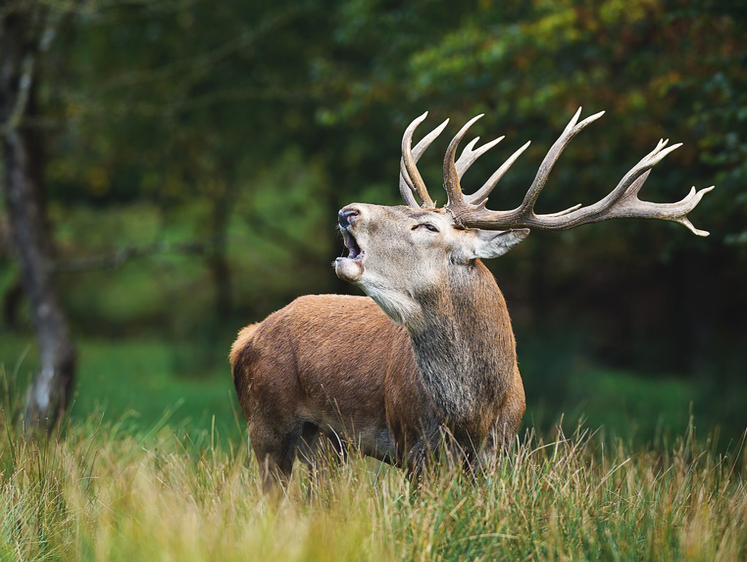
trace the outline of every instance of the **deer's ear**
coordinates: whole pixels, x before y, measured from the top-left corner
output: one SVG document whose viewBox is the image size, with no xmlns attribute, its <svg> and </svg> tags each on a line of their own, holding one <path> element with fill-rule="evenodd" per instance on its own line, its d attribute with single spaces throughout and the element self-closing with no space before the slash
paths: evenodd
<svg viewBox="0 0 747 562">
<path fill-rule="evenodd" d="M 472 231 L 475 233 L 473 251 L 473 258 L 481 258 L 486 259 L 498 257 L 506 253 L 514 246 L 523 240 L 529 233 L 530 229 L 522 229 L 503 231 L 494 231 L 475 229 Z"/>
</svg>

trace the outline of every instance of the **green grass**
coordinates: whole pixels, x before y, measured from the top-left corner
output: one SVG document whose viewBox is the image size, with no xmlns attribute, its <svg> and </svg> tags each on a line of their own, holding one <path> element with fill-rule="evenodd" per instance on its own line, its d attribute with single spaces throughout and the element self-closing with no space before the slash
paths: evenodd
<svg viewBox="0 0 747 562">
<path fill-rule="evenodd" d="M 131 430 L 144 430 L 153 426 L 167 414 L 170 426 L 187 426 L 192 433 L 211 431 L 214 425 L 223 437 L 237 442 L 243 439 L 244 423 L 236 398 L 227 357 L 229 342 L 225 343 L 225 363 L 204 367 L 197 371 L 184 368 L 184 363 L 195 354 L 189 346 L 170 345 L 158 340 L 101 341 L 88 339 L 79 342 L 78 374 L 73 401 L 69 414 L 73 420 L 84 420 L 93 415 L 109 422 L 115 422 Z M 32 339 L 5 336 L 0 343 L 0 367 L 5 364 L 8 377 L 14 380 L 19 388 L 23 388 L 37 367 L 36 348 Z"/>
</svg>

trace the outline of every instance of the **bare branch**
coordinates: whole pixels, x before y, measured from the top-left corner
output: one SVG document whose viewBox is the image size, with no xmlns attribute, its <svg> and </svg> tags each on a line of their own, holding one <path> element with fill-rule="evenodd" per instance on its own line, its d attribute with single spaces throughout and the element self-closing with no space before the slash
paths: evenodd
<svg viewBox="0 0 747 562">
<path fill-rule="evenodd" d="M 19 79 L 19 85 L 16 99 L 10 114 L 0 130 L 0 135 L 5 135 L 14 130 L 19 126 L 25 114 L 33 81 L 33 74 L 36 56 L 36 53 L 29 52 L 24 57 L 21 66 L 21 75 Z"/>
<path fill-rule="evenodd" d="M 30 91 L 34 81 L 34 75 L 37 57 L 39 53 L 48 51 L 54 39 L 61 24 L 76 8 L 80 4 L 80 0 L 71 1 L 61 10 L 51 10 L 45 7 L 38 7 L 32 14 L 32 28 L 37 28 L 34 39 L 35 47 L 24 54 L 20 69 L 18 89 L 13 107 L 5 121 L 0 128 L 0 135 L 4 135 L 18 128 L 25 115 L 30 95 Z M 4 8 L 0 15 L 0 21 L 27 8 L 23 2 L 14 2 Z"/>
</svg>

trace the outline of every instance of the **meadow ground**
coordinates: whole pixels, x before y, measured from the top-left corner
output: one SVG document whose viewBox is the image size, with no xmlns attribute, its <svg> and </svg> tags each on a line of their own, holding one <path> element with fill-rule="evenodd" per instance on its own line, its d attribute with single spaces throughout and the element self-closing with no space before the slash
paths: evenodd
<svg viewBox="0 0 747 562">
<path fill-rule="evenodd" d="M 352 455 L 349 462 L 325 466 L 312 476 L 298 466 L 284 496 L 268 500 L 260 491 L 256 462 L 248 457 L 240 413 L 233 410 L 228 373 L 200 380 L 170 377 L 169 355 L 157 346 L 136 343 L 117 354 L 102 344 L 91 343 L 82 349 L 81 386 L 72 414 L 46 443 L 23 437 L 19 421 L 25 384 L 18 368 L 0 370 L 0 561 L 65 560 L 495 560 L 712 560 L 747 560 L 747 454 L 742 440 L 725 444 L 695 433 L 691 422 L 678 433 L 661 432 L 651 441 L 622 438 L 608 430 L 534 433 L 530 426 L 513 451 L 494 468 L 474 475 L 458 470 L 439 469 L 417 487 L 399 470 Z"/>
<path fill-rule="evenodd" d="M 0 558 L 4 561 L 61 560 L 216 560 L 582 560 L 738 560 L 747 558 L 747 506 L 745 454 L 719 456 L 688 434 L 664 451 L 628 450 L 622 443 L 611 444 L 584 433 L 546 443 L 530 436 L 493 470 L 473 475 L 453 470 L 436 472 L 416 489 L 400 471 L 357 457 L 311 476 L 298 469 L 284 496 L 270 500 L 261 495 L 255 462 L 247 462 L 246 446 L 217 445 L 215 434 L 197 442 L 165 425 L 144 433 L 125 432 L 115 424 L 99 424 L 93 419 L 69 425 L 45 445 L 22 439 L 14 429 L 5 427 L 0 453 Z"/>
</svg>

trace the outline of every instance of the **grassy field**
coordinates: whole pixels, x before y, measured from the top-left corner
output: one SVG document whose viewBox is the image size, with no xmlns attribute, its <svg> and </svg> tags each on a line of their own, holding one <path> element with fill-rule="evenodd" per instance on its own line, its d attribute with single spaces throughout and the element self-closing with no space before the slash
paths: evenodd
<svg viewBox="0 0 747 562">
<path fill-rule="evenodd" d="M 126 340 L 115 341 L 86 339 L 80 342 L 76 388 L 69 414 L 73 420 L 85 420 L 92 416 L 105 422 L 114 422 L 130 431 L 146 431 L 166 419 L 171 426 L 177 428 L 188 428 L 191 434 L 209 432 L 214 426 L 223 438 L 238 442 L 244 437 L 244 421 L 236 399 L 227 358 L 229 341 L 225 346 L 224 357 L 206 367 L 185 369 L 182 365 L 195 354 L 188 346 L 168 345 L 158 340 Z M 4 335 L 0 340 L 0 369 L 4 364 L 7 378 L 13 380 L 22 393 L 37 365 L 37 354 L 34 339 Z"/>
<path fill-rule="evenodd" d="M 247 447 L 220 444 L 214 433 L 194 440 L 164 424 L 145 432 L 127 432 L 115 423 L 100 424 L 94 418 L 68 425 L 45 445 L 20 438 L 17 428 L 3 426 L 0 444 L 0 559 L 4 561 L 63 560 L 216 560 L 601 560 L 738 560 L 747 558 L 747 461 L 743 449 L 722 457 L 689 432 L 666 450 L 629 450 L 620 442 L 606 442 L 584 433 L 545 442 L 530 436 L 493 469 L 473 476 L 460 471 L 439 471 L 415 488 L 400 471 L 353 456 L 350 462 L 321 469 L 313 478 L 298 467 L 284 496 L 269 500 L 261 495 L 255 462 L 247 462 Z"/>
<path fill-rule="evenodd" d="M 74 407 L 62 427 L 44 444 L 22 437 L 20 422 L 27 374 L 34 368 L 34 350 L 18 354 L 19 343 L 6 339 L 0 343 L 0 356 L 9 367 L 0 371 L 0 561 L 63 560 L 496 560 L 596 560 L 600 559 L 747 560 L 747 454 L 741 441 L 697 435 L 687 412 L 698 397 L 698 387 L 665 379 L 645 382 L 628 374 L 588 368 L 576 372 L 568 394 L 577 408 L 565 417 L 566 438 L 558 428 L 534 433 L 534 428 L 560 418 L 532 405 L 520 445 L 497 466 L 474 475 L 442 469 L 416 487 L 399 470 L 353 455 L 350 462 L 322 468 L 313 476 L 298 467 L 284 496 L 270 500 L 261 495 L 256 462 L 248 459 L 242 413 L 236 411 L 230 375 L 226 366 L 198 376 L 181 374 L 181 349 L 146 341 L 117 343 L 86 341 L 81 347 L 79 386 Z M 593 431 L 573 430 L 580 416 Z M 644 416 L 647 408 L 658 415 Z"/>
</svg>

